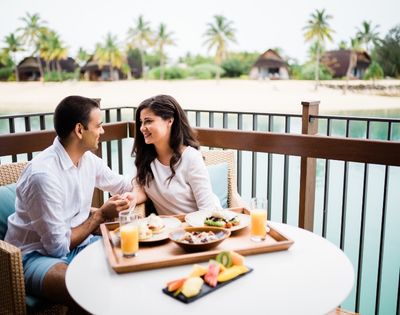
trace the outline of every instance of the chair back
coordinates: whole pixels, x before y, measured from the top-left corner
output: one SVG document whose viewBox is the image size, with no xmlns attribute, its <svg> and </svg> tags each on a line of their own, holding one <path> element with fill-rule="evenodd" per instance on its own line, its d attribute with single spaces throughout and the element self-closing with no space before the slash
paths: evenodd
<svg viewBox="0 0 400 315">
<path fill-rule="evenodd" d="M 228 195 L 227 199 L 228 207 L 233 207 L 232 201 L 237 190 L 236 175 L 235 166 L 234 162 L 236 161 L 234 156 L 235 152 L 231 150 L 210 150 L 208 151 L 201 151 L 206 165 L 213 165 L 226 162 L 228 165 Z"/>
<path fill-rule="evenodd" d="M 16 183 L 22 171 L 27 164 L 29 162 L 15 162 L 17 163 L 13 163 L 0 165 L 0 186 L 4 186 L 9 184 Z"/>
<path fill-rule="evenodd" d="M 4 241 L 0 240 L 0 282 L 2 285 L 2 294 L 0 294 L 0 304 L 4 313 L 17 314 L 26 314 L 25 297 L 25 290 L 24 277 L 22 263 L 22 258 L 20 249 Z M 20 175 L 27 162 L 19 162 L 8 164 L 0 165 L 0 186 L 3 186 L 17 182 Z"/>
</svg>

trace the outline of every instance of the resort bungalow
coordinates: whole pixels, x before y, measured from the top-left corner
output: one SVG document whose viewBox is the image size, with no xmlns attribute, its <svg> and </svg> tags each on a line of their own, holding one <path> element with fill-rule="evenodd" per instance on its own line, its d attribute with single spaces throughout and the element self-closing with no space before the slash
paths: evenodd
<svg viewBox="0 0 400 315">
<path fill-rule="evenodd" d="M 100 68 L 98 62 L 92 56 L 85 65 L 81 69 L 81 74 L 86 80 L 91 81 L 106 81 L 111 80 L 110 71 L 110 66 L 111 65 L 107 64 Z M 136 78 L 139 78 L 141 75 L 141 66 L 137 64 L 133 58 L 128 58 L 128 63 L 131 69 L 131 75 Z M 128 77 L 120 69 L 114 68 L 113 71 L 113 79 L 116 80 L 125 79 Z"/>
<path fill-rule="evenodd" d="M 80 71 L 83 76 L 84 76 L 85 80 L 92 81 L 106 81 L 111 80 L 110 68 L 109 64 L 107 64 L 102 67 L 100 67 L 98 61 L 94 60 L 93 56 L 87 62 L 81 69 Z M 114 80 L 118 80 L 124 76 L 122 72 L 119 69 L 115 68 L 113 70 L 113 78 Z"/>
<path fill-rule="evenodd" d="M 249 75 L 251 79 L 263 79 L 267 78 L 274 79 L 289 79 L 288 66 L 286 62 L 285 62 L 277 52 L 271 49 L 269 49 L 262 54 L 261 54 L 253 66 L 251 70 Z"/>
<path fill-rule="evenodd" d="M 20 81 L 38 81 L 40 78 L 40 72 L 38 63 L 36 57 L 26 57 L 17 65 L 19 76 Z M 69 57 L 66 59 L 59 61 L 61 71 L 73 73 L 78 66 L 73 58 Z M 57 71 L 57 63 L 54 59 L 47 64 L 41 57 L 40 59 L 41 64 L 44 71 L 48 67 L 50 71 Z"/>
<path fill-rule="evenodd" d="M 351 50 L 341 49 L 343 50 L 326 51 L 323 55 L 320 62 L 327 66 L 331 71 L 333 77 L 336 78 L 346 77 L 350 61 Z M 357 61 L 356 66 L 352 69 L 351 76 L 357 79 L 361 79 L 371 62 L 371 58 L 367 52 L 356 52 L 357 57 Z"/>
</svg>

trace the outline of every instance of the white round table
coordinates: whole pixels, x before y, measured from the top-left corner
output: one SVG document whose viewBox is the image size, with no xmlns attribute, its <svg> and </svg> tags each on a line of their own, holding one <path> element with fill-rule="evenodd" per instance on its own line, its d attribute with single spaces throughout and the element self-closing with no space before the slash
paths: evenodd
<svg viewBox="0 0 400 315">
<path fill-rule="evenodd" d="M 189 304 L 185 304 L 164 294 L 162 289 L 168 281 L 183 277 L 190 273 L 192 266 L 187 265 L 121 274 L 117 274 L 109 265 L 105 254 L 103 242 L 99 241 L 85 248 L 71 263 L 66 273 L 66 284 L 69 292 L 73 299 L 86 310 L 94 314 L 192 314 L 300 314 L 325 314 L 337 307 L 349 294 L 354 282 L 354 272 L 352 264 L 344 253 L 330 242 L 315 234 L 293 226 L 271 222 L 273 226 L 295 242 L 289 250 L 255 255 L 246 257 L 246 265 L 255 269 L 251 273 Z"/>
</svg>

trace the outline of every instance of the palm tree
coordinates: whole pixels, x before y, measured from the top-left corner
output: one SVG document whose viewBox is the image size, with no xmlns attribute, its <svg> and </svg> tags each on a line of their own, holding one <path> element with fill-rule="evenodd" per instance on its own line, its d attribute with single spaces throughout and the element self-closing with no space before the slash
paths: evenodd
<svg viewBox="0 0 400 315">
<path fill-rule="evenodd" d="M 81 67 L 86 64 L 90 57 L 89 53 L 81 47 L 79 47 L 76 57 L 76 59 L 80 67 Z"/>
<path fill-rule="evenodd" d="M 357 37 L 355 38 L 351 38 L 350 41 L 350 46 L 349 63 L 346 75 L 346 84 L 344 85 L 343 94 L 347 93 L 349 81 L 352 74 L 353 69 L 356 67 L 357 63 L 357 52 L 361 50 L 360 42 Z"/>
<path fill-rule="evenodd" d="M 60 61 L 63 60 L 67 59 L 68 55 L 68 51 L 67 47 L 65 47 L 58 34 L 54 32 L 50 40 L 51 44 L 51 52 L 52 60 L 56 61 L 58 75 L 60 82 L 62 79 L 61 72 L 61 68 Z"/>
<path fill-rule="evenodd" d="M 306 31 L 304 35 L 306 41 L 318 42 L 316 56 L 315 79 L 316 83 L 315 88 L 317 90 L 319 83 L 319 67 L 321 52 L 320 54 L 320 49 L 324 44 L 326 39 L 332 41 L 332 33 L 334 32 L 330 27 L 328 23 L 332 16 L 325 13 L 325 9 L 317 10 L 311 14 L 311 18 L 307 21 L 307 25 L 303 29 Z"/>
<path fill-rule="evenodd" d="M 229 42 L 236 43 L 235 32 L 237 31 L 232 27 L 233 22 L 228 20 L 222 15 L 215 15 L 213 23 L 207 23 L 207 29 L 203 36 L 207 38 L 206 39 L 203 45 L 208 45 L 208 50 L 210 50 L 216 46 L 215 61 L 217 67 L 216 76 L 217 82 L 220 77 L 220 67 L 227 54 L 227 48 Z"/>
<path fill-rule="evenodd" d="M 46 64 L 45 67 L 45 72 L 49 72 L 51 71 L 50 67 L 50 63 L 52 59 L 50 50 L 51 50 L 50 46 L 51 44 L 49 40 L 49 38 L 51 31 L 47 30 L 40 33 L 39 38 L 40 47 L 38 52 L 40 57 L 44 60 Z"/>
<path fill-rule="evenodd" d="M 7 45 L 6 50 L 7 52 L 11 53 L 12 57 L 16 80 L 17 81 L 19 81 L 19 75 L 16 60 L 16 54 L 21 51 L 23 51 L 23 48 L 19 38 L 17 37 L 12 33 L 10 35 L 6 36 L 4 41 Z"/>
<path fill-rule="evenodd" d="M 79 80 L 80 73 L 81 69 L 88 61 L 90 57 L 89 53 L 81 47 L 79 47 L 77 54 L 75 58 L 79 67 L 76 72 L 76 79 Z"/>
<path fill-rule="evenodd" d="M 164 80 L 164 64 L 165 62 L 164 47 L 168 45 L 174 45 L 175 43 L 173 39 L 172 38 L 173 32 L 167 32 L 165 23 L 161 23 L 159 26 L 158 31 L 156 35 L 155 42 L 155 44 L 158 50 L 158 52 L 160 56 L 160 80 Z"/>
<path fill-rule="evenodd" d="M 107 33 L 105 40 L 104 45 L 100 44 L 97 44 L 94 56 L 94 59 L 98 61 L 100 69 L 106 65 L 110 66 L 109 67 L 110 73 L 110 79 L 113 80 L 114 78 L 114 68 L 120 69 L 124 63 L 124 57 L 119 47 L 117 36 L 113 36 L 111 33 Z"/>
<path fill-rule="evenodd" d="M 128 44 L 132 46 L 132 48 L 137 48 L 140 52 L 142 68 L 142 77 L 146 78 L 145 60 L 144 57 L 145 50 L 148 46 L 152 46 L 153 42 L 151 37 L 152 33 L 149 22 L 145 21 L 142 15 L 139 15 L 138 19 L 136 20 L 136 24 L 134 28 L 129 28 L 128 33 Z"/>
<path fill-rule="evenodd" d="M 41 78 L 42 81 L 44 77 L 43 74 L 43 70 L 39 55 L 37 54 L 40 47 L 40 39 L 41 33 L 45 32 L 45 27 L 43 26 L 46 22 L 41 19 L 38 13 L 32 15 L 27 12 L 25 17 L 19 18 L 25 23 L 24 27 L 18 29 L 18 31 L 22 31 L 21 39 L 24 44 L 28 45 L 28 47 L 32 48 L 32 56 L 36 55 L 38 65 Z"/>
<path fill-rule="evenodd" d="M 310 46 L 308 50 L 308 54 L 309 60 L 313 63 L 317 62 L 318 58 L 325 52 L 325 46 L 322 44 L 318 42 L 313 42 Z"/>
<path fill-rule="evenodd" d="M 51 61 L 55 61 L 58 74 L 59 81 L 62 81 L 60 61 L 66 59 L 68 55 L 68 50 L 63 44 L 59 36 L 56 32 L 52 30 L 47 31 L 42 33 L 40 37 L 40 47 L 39 54 L 46 62 L 47 71 L 52 71 L 49 66 Z"/>
<path fill-rule="evenodd" d="M 371 21 L 363 21 L 362 24 L 362 28 L 360 29 L 357 28 L 357 32 L 356 37 L 360 43 L 366 44 L 365 45 L 365 47 L 368 54 L 369 52 L 369 46 L 368 48 L 369 43 L 371 43 L 376 44 L 379 40 L 379 32 L 377 32 L 377 27 L 378 29 L 379 25 L 373 26 Z"/>
</svg>

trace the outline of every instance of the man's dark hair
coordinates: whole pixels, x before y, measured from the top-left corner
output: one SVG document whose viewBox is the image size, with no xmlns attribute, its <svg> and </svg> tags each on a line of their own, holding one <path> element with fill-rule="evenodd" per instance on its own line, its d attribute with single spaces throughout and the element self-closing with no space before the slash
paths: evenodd
<svg viewBox="0 0 400 315">
<path fill-rule="evenodd" d="M 74 129 L 77 123 L 81 123 L 86 130 L 90 119 L 90 114 L 93 108 L 100 108 L 99 104 L 95 100 L 88 98 L 80 96 L 68 96 L 61 101 L 57 106 L 55 110 L 54 117 L 54 124 L 55 130 L 59 138 L 62 140 L 66 139 Z"/>
</svg>

